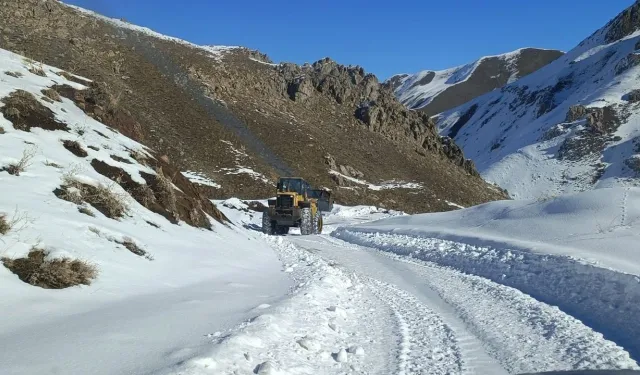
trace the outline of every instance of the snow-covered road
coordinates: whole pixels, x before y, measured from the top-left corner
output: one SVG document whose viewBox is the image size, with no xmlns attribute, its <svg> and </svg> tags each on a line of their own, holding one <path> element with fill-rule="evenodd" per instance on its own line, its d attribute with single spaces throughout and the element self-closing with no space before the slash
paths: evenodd
<svg viewBox="0 0 640 375">
<path fill-rule="evenodd" d="M 327 217 L 325 234 L 317 236 L 299 236 L 295 230 L 288 236 L 266 236 L 253 232 L 271 246 L 283 263 L 283 272 L 290 274 L 296 286 L 286 302 L 268 308 L 212 346 L 211 351 L 173 370 L 173 375 L 228 374 L 251 372 L 263 374 L 516 374 L 563 370 L 600 369 L 638 369 L 637 364 L 619 342 L 607 338 L 598 330 L 576 318 L 561 305 L 546 303 L 531 296 L 526 289 L 492 277 L 483 259 L 477 258 L 480 248 L 427 236 L 411 238 L 382 231 L 374 235 L 365 231 L 388 221 L 370 222 L 392 216 L 397 222 L 409 218 L 398 213 L 366 207 L 340 207 Z M 248 228 L 256 228 L 260 214 L 245 211 L 239 202 L 226 202 L 227 214 Z M 457 256 L 475 258 L 478 269 L 466 268 L 467 263 L 461 261 L 441 262 L 440 258 L 428 258 L 427 253 L 439 253 L 443 249 Z M 558 259 L 547 257 L 549 274 L 571 271 Z M 499 257 L 508 267 L 509 261 L 531 266 L 530 272 L 536 273 L 535 262 L 524 262 L 517 257 Z M 512 281 L 522 268 L 513 267 L 512 273 L 496 266 L 495 271 Z M 600 314 L 607 305 L 593 304 L 593 316 Z M 562 287 L 569 290 L 581 284 L 565 281 Z M 613 276 L 590 273 L 601 282 Z"/>
<path fill-rule="evenodd" d="M 449 374 L 453 373 L 480 374 L 498 374 L 532 372 L 547 370 L 626 367 L 635 365 L 627 353 L 575 319 L 555 308 L 538 301 L 515 289 L 503 286 L 482 278 L 461 273 L 455 270 L 420 261 L 389 255 L 373 249 L 350 244 L 327 236 L 289 236 L 289 240 L 299 247 L 315 253 L 366 279 L 366 284 L 381 301 L 388 304 L 396 315 L 396 322 L 401 328 L 401 355 L 397 357 L 400 373 L 417 374 Z"/>
</svg>

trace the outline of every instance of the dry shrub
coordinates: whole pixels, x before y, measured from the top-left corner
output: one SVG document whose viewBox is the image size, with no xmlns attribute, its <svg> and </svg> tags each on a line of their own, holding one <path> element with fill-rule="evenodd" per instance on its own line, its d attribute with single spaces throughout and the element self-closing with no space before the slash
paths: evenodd
<svg viewBox="0 0 640 375">
<path fill-rule="evenodd" d="M 145 207 L 149 207 L 156 202 L 156 198 L 154 193 L 150 186 L 146 184 L 142 184 L 134 189 L 131 193 L 134 198 L 141 204 Z"/>
<path fill-rule="evenodd" d="M 55 89 L 51 88 L 46 88 L 48 89 L 44 89 L 41 91 L 44 96 L 54 101 L 61 102 L 62 102 L 61 96 L 60 95 Z"/>
<path fill-rule="evenodd" d="M 20 78 L 24 75 L 23 74 L 17 71 L 13 72 L 9 71 L 5 71 L 5 74 L 12 77 L 16 78 Z"/>
<path fill-rule="evenodd" d="M 12 175 L 18 176 L 28 168 L 31 164 L 32 159 L 36 155 L 37 151 L 37 147 L 27 147 L 23 152 L 21 159 L 16 163 L 11 164 L 3 169 Z"/>
<path fill-rule="evenodd" d="M 5 235 L 11 232 L 17 233 L 21 231 L 28 225 L 32 222 L 31 218 L 27 214 L 26 212 L 21 212 L 16 208 L 11 218 L 5 213 L 0 213 L 0 235 Z"/>
<path fill-rule="evenodd" d="M 119 184 L 115 182 L 107 185 L 103 184 L 96 186 L 81 183 L 72 177 L 66 174 L 63 178 L 63 185 L 53 192 L 59 198 L 79 205 L 85 202 L 89 204 L 109 218 L 115 219 L 123 217 L 127 211 L 127 201 L 128 193 L 118 191 Z"/>
<path fill-rule="evenodd" d="M 161 167 L 156 170 L 157 175 L 156 180 L 158 191 L 158 198 L 163 206 L 171 213 L 178 215 L 177 204 L 177 200 L 174 188 L 173 187 L 172 179 L 165 175 Z"/>
<path fill-rule="evenodd" d="M 11 229 L 11 227 L 10 223 L 7 219 L 7 218 L 6 214 L 0 214 L 0 234 L 4 235 L 8 233 Z"/>
<path fill-rule="evenodd" d="M 42 77 L 46 77 L 47 75 L 43 68 L 42 64 L 33 63 L 29 65 L 28 71 L 31 73 Z"/>
<path fill-rule="evenodd" d="M 4 128 L 0 126 L 0 134 L 5 134 L 5 129 Z"/>
<path fill-rule="evenodd" d="M 79 285 L 90 285 L 91 281 L 97 276 L 98 272 L 96 266 L 82 260 L 65 258 L 50 260 L 46 260 L 47 253 L 43 249 L 32 248 L 26 258 L 19 258 L 13 259 L 4 257 L 1 260 L 4 266 L 19 277 L 23 282 L 46 289 L 62 289 Z"/>
</svg>

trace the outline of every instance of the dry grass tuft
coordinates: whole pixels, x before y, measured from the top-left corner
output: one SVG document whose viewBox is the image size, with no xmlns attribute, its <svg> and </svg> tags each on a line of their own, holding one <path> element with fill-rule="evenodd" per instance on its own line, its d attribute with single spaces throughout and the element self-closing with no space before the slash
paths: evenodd
<svg viewBox="0 0 640 375">
<path fill-rule="evenodd" d="M 62 102 L 61 96 L 60 95 L 55 89 L 51 88 L 46 88 L 48 89 L 44 89 L 41 91 L 44 96 L 54 101 L 61 102 Z"/>
<path fill-rule="evenodd" d="M 108 185 L 102 184 L 95 186 L 81 183 L 72 177 L 66 174 L 63 178 L 63 185 L 53 192 L 58 198 L 80 205 L 84 202 L 89 204 L 109 218 L 116 219 L 123 217 L 128 210 L 126 202 L 129 195 L 125 192 L 120 192 L 118 183 L 114 182 Z"/>
<path fill-rule="evenodd" d="M 0 214 L 0 234 L 3 235 L 7 234 L 11 229 L 11 227 L 10 223 L 7 219 L 7 218 L 6 214 Z"/>
<path fill-rule="evenodd" d="M 85 261 L 75 259 L 65 258 L 50 260 L 46 259 L 47 254 L 43 249 L 32 248 L 27 257 L 13 259 L 4 257 L 1 260 L 4 266 L 19 277 L 23 282 L 46 289 L 62 289 L 80 285 L 90 285 L 91 281 L 96 278 L 98 271 L 96 266 Z"/>
<path fill-rule="evenodd" d="M 11 218 L 5 213 L 0 213 L 0 235 L 5 235 L 11 232 L 17 233 L 21 231 L 29 225 L 32 221 L 26 212 L 21 212 L 16 209 Z"/>
<path fill-rule="evenodd" d="M 0 126 L 0 134 L 5 134 L 6 133 L 4 128 Z"/>
<path fill-rule="evenodd" d="M 31 164 L 33 158 L 37 152 L 37 147 L 29 147 L 24 150 L 21 159 L 17 163 L 11 164 L 3 169 L 12 175 L 18 176 L 28 168 Z"/>
<path fill-rule="evenodd" d="M 30 65 L 28 69 L 30 73 L 43 77 L 47 77 L 47 75 L 44 69 L 42 64 L 36 63 L 32 63 L 28 64 Z"/>
<path fill-rule="evenodd" d="M 179 214 L 178 213 L 177 206 L 177 200 L 174 188 L 173 187 L 172 179 L 165 175 L 161 167 L 156 170 L 157 175 L 156 180 L 158 191 L 158 198 L 163 206 L 171 213 L 175 215 Z"/>
<path fill-rule="evenodd" d="M 134 198 L 141 204 L 145 207 L 149 207 L 156 202 L 156 198 L 154 193 L 150 186 L 146 184 L 142 184 L 134 189 L 131 193 Z"/>
</svg>

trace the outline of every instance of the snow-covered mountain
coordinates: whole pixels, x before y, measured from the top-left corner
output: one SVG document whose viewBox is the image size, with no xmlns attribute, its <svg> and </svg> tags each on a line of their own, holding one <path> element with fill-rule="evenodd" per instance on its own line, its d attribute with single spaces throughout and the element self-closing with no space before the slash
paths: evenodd
<svg viewBox="0 0 640 375">
<path fill-rule="evenodd" d="M 425 70 L 414 74 L 401 74 L 393 76 L 386 81 L 385 85 L 393 90 L 400 101 L 411 109 L 419 109 L 433 115 L 453 108 L 497 88 L 501 87 L 533 72 L 548 64 L 563 54 L 561 51 L 532 48 L 525 48 L 503 54 L 494 56 L 486 56 L 468 64 L 440 71 Z"/>
<path fill-rule="evenodd" d="M 451 136 L 475 162 L 483 176 L 507 189 L 513 197 L 521 198 L 546 196 L 616 185 L 637 185 L 640 168 L 640 110 L 637 80 L 640 75 L 640 31 L 640 2 L 637 2 L 566 54 L 543 68 L 519 80 L 439 115 L 437 120 L 441 134 Z"/>
</svg>

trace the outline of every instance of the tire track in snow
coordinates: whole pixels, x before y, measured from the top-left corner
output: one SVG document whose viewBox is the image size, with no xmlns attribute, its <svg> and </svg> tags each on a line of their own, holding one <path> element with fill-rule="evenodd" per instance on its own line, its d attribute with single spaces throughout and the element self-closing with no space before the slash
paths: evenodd
<svg viewBox="0 0 640 375">
<path fill-rule="evenodd" d="M 397 354 L 398 362 L 398 375 L 419 374 L 465 374 L 464 366 L 460 350 L 453 332 L 441 319 L 438 315 L 407 293 L 391 285 L 369 277 L 367 284 L 372 293 L 391 308 L 397 321 L 400 340 L 398 344 Z"/>
<path fill-rule="evenodd" d="M 382 255 L 427 269 L 423 274 L 424 279 L 446 302 L 455 307 L 461 317 L 473 328 L 473 332 L 493 349 L 492 354 L 511 372 L 520 372 L 563 369 L 577 369 L 638 368 L 637 363 L 630 358 L 628 352 L 602 336 L 573 317 L 577 309 L 589 309 L 588 317 L 602 319 L 597 326 L 602 329 L 621 329 L 627 336 L 613 335 L 616 339 L 631 344 L 638 342 L 633 332 L 639 330 L 628 323 L 632 308 L 637 309 L 634 294 L 627 295 L 632 289 L 621 287 L 623 274 L 601 275 L 610 271 L 579 264 L 567 264 L 564 258 L 545 256 L 508 250 L 471 246 L 438 239 L 389 234 L 357 232 L 344 229 L 337 232 L 337 237 L 370 249 L 378 249 Z M 611 301 L 618 304 L 616 308 L 603 311 L 601 304 Z M 549 304 L 553 303 L 568 309 L 568 314 Z M 612 290 L 603 280 L 619 286 L 618 290 Z M 498 334 L 491 329 L 506 330 L 510 335 Z M 580 285 L 580 289 L 571 289 L 575 285 Z M 616 293 L 623 293 L 622 301 Z M 526 361 L 513 360 L 526 357 Z M 561 259 L 565 262 L 552 262 Z"/>
</svg>

